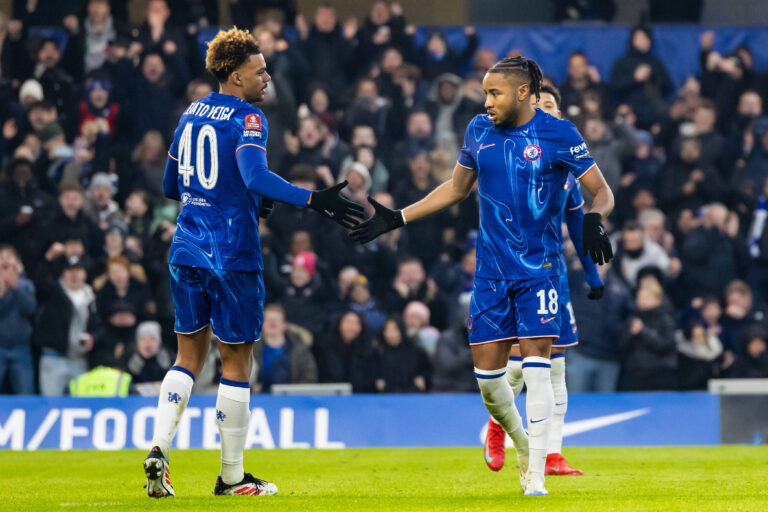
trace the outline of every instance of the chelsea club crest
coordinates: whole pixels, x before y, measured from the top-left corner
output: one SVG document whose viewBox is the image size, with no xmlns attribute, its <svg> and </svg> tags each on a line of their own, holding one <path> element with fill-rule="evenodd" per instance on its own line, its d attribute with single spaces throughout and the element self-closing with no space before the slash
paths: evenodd
<svg viewBox="0 0 768 512">
<path fill-rule="evenodd" d="M 525 158 L 529 161 L 534 161 L 538 160 L 541 156 L 541 149 L 538 145 L 534 144 L 530 144 L 525 147 L 523 152 Z"/>
</svg>

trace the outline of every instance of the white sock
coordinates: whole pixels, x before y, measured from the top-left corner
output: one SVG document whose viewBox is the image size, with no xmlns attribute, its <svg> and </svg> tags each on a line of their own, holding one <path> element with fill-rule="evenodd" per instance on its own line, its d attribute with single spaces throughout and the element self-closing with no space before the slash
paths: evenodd
<svg viewBox="0 0 768 512">
<path fill-rule="evenodd" d="M 194 376 L 190 371 L 180 366 L 174 366 L 169 369 L 161 384 L 154 426 L 153 446 L 159 446 L 166 459 L 170 460 L 170 447 L 180 420 L 187 405 L 194 381 Z"/>
<path fill-rule="evenodd" d="M 216 405 L 217 424 L 219 428 L 221 443 L 221 477 L 224 483 L 231 485 L 239 483 L 244 478 L 243 456 L 248 430 L 250 414 L 249 404 L 250 396 L 250 390 L 249 383 L 221 378 L 218 393 Z"/>
<path fill-rule="evenodd" d="M 550 376 L 551 363 L 549 359 L 541 357 L 525 357 L 522 363 L 522 371 L 527 388 L 526 405 L 530 451 L 530 474 L 535 477 L 544 478 L 549 429 L 551 422 L 554 398 Z"/>
<path fill-rule="evenodd" d="M 565 376 L 565 354 L 553 354 L 551 357 L 551 379 L 554 398 L 554 402 L 552 421 L 550 427 L 547 453 L 561 453 L 562 445 L 564 418 L 567 410 L 568 398 Z"/>
<path fill-rule="evenodd" d="M 516 450 L 524 454 L 528 454 L 528 439 L 524 429 L 521 417 L 515 406 L 513 393 L 508 383 L 504 377 L 506 371 L 505 368 L 497 370 L 486 371 L 475 368 L 475 373 L 483 400 L 491 416 L 492 420 L 501 425 L 504 430 L 513 440 Z"/>
<path fill-rule="evenodd" d="M 506 377 L 508 382 L 512 388 L 515 398 L 521 394 L 524 384 L 522 369 L 522 357 L 510 356 L 506 369 Z"/>
</svg>

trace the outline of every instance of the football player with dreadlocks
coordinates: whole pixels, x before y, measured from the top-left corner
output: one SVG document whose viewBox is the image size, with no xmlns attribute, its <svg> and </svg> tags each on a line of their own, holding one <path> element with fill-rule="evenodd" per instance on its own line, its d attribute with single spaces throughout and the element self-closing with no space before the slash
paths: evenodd
<svg viewBox="0 0 768 512">
<path fill-rule="evenodd" d="M 560 335 L 559 290 L 562 206 L 569 173 L 579 180 L 595 198 L 583 222 L 583 251 L 600 265 L 613 257 L 611 247 L 602 225 L 602 217 L 610 213 L 614 203 L 613 195 L 574 124 L 532 108 L 531 95 L 538 100 L 542 84 L 542 73 L 535 61 L 521 56 L 501 60 L 491 67 L 483 80 L 487 113 L 474 117 L 466 129 L 463 146 L 452 176 L 423 199 L 401 210 L 391 210 L 370 199 L 376 214 L 352 230 L 351 237 L 364 244 L 383 233 L 443 210 L 464 200 L 478 181 L 480 217 L 477 247 L 477 263 L 468 324 L 468 329 L 476 376 L 483 400 L 491 416 L 514 441 L 521 474 L 521 485 L 528 496 L 547 495 L 544 483 L 549 427 L 553 414 L 554 401 L 550 357 L 552 344 Z M 528 389 L 526 399 L 527 435 L 515 405 L 513 391 L 505 377 L 510 348 L 515 341 L 520 344 L 523 377 Z"/>
</svg>

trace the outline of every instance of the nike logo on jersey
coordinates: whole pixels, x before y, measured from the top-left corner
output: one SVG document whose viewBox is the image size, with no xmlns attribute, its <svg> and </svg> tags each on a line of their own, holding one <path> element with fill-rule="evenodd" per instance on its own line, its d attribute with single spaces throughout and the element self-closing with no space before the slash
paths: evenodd
<svg viewBox="0 0 768 512">
<path fill-rule="evenodd" d="M 553 404 L 556 406 L 565 405 L 568 403 L 566 402 L 564 402 L 562 403 L 557 403 Z"/>
<path fill-rule="evenodd" d="M 478 151 L 491 147 L 495 146 L 495 143 L 492 144 L 482 145 L 482 143 L 478 149 Z"/>
<path fill-rule="evenodd" d="M 537 423 L 545 420 L 547 418 L 542 418 L 538 420 L 534 420 L 532 419 L 531 418 L 530 423 Z"/>
<path fill-rule="evenodd" d="M 333 212 L 326 209 L 324 209 L 324 212 L 328 217 L 333 218 L 335 216 Z"/>
<path fill-rule="evenodd" d="M 554 316 L 550 318 L 545 320 L 542 316 L 540 319 L 541 324 L 546 324 L 555 319 L 556 317 L 554 317 Z"/>
</svg>

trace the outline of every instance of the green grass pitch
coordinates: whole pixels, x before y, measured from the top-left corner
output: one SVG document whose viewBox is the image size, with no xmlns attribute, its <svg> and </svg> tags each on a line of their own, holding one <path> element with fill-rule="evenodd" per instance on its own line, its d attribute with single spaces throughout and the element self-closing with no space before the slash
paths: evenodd
<svg viewBox="0 0 768 512">
<path fill-rule="evenodd" d="M 485 468 L 481 448 L 302 450 L 249 450 L 245 456 L 246 470 L 275 482 L 281 493 L 272 497 L 213 497 L 212 491 L 218 471 L 218 452 L 202 450 L 173 451 L 171 477 L 177 494 L 176 498 L 153 500 L 145 495 L 142 465 L 145 452 L 132 450 L 113 452 L 77 451 L 0 452 L 0 471 L 3 487 L 0 510 L 154 510 L 348 511 L 363 512 L 421 510 L 498 512 L 503 511 L 655 511 L 678 510 L 705 511 L 768 511 L 768 446 L 723 446 L 692 448 L 568 448 L 564 454 L 575 465 L 586 471 L 584 477 L 547 477 L 549 497 L 525 498 L 519 488 L 516 463 L 513 459 L 497 474 Z"/>
</svg>

